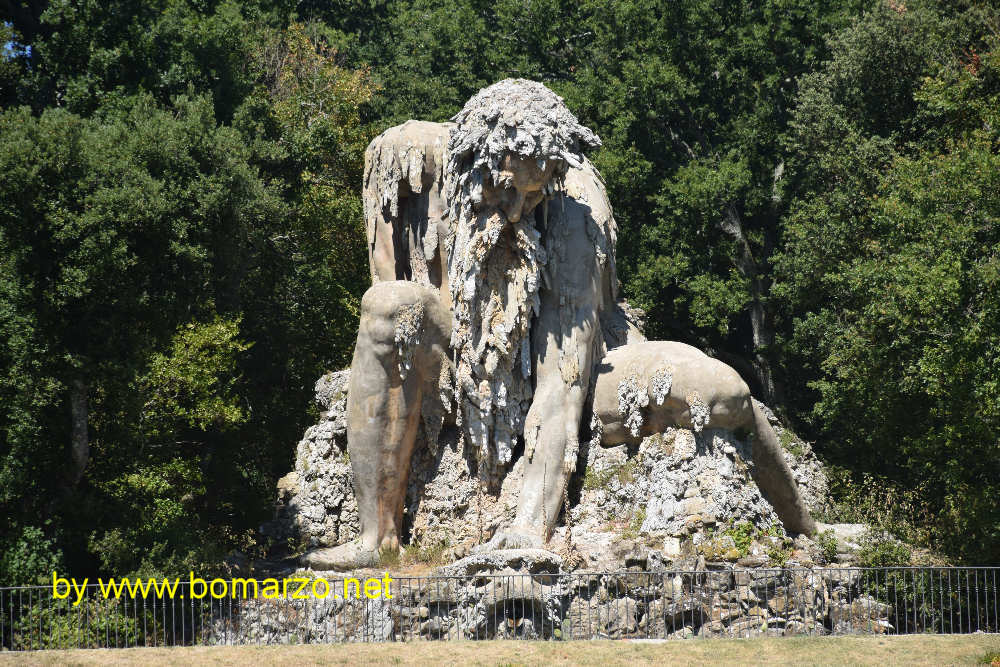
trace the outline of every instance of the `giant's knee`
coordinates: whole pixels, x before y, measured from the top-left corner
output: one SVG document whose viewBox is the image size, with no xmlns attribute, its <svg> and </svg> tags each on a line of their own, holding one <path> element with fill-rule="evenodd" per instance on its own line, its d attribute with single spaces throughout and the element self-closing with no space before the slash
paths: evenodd
<svg viewBox="0 0 1000 667">
<path fill-rule="evenodd" d="M 440 345 L 445 342 L 446 332 L 450 330 L 450 314 L 442 305 L 436 291 L 410 281 L 388 281 L 375 284 L 363 296 L 361 304 L 361 317 L 358 340 L 360 344 L 374 346 L 379 349 L 387 349 L 402 342 L 418 344 L 420 348 Z"/>
<path fill-rule="evenodd" d="M 416 312 L 422 309 L 420 297 L 411 290 L 405 288 L 406 283 L 402 281 L 389 281 L 377 283 L 367 290 L 362 299 L 358 338 L 359 345 L 368 345 L 378 350 L 393 345 L 396 337 L 397 322 L 400 316 L 408 312 Z"/>
<path fill-rule="evenodd" d="M 428 289 L 416 283 L 409 281 L 382 281 L 369 288 L 365 293 L 361 302 L 362 315 L 368 314 L 374 317 L 392 318 L 400 311 L 417 304 L 424 305 L 428 297 Z"/>
</svg>

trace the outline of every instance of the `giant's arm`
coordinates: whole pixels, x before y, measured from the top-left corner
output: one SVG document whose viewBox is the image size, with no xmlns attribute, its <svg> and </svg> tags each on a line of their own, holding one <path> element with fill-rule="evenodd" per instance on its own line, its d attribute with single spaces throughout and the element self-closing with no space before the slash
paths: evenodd
<svg viewBox="0 0 1000 667">
<path fill-rule="evenodd" d="M 527 529 L 531 534 L 544 535 L 553 527 L 562 507 L 564 488 L 576 465 L 579 443 L 579 431 L 588 390 L 594 353 L 595 336 L 599 328 L 596 308 L 583 290 L 573 290 L 577 299 L 561 305 L 558 291 L 548 291 L 542 300 L 541 313 L 535 324 L 533 343 L 535 350 L 537 382 L 531 406 L 526 418 L 524 434 L 527 463 L 515 530 Z"/>
<path fill-rule="evenodd" d="M 385 131 L 371 142 L 366 151 L 363 198 L 372 283 L 389 280 L 413 280 L 432 287 L 441 287 L 440 250 L 438 228 L 442 212 L 441 193 L 445 155 L 451 124 L 410 121 Z"/>
<path fill-rule="evenodd" d="M 605 306 L 605 281 L 612 258 L 608 246 L 613 243 L 613 221 L 602 183 L 587 163 L 583 169 L 572 169 L 566 177 L 566 195 L 558 195 L 548 203 L 548 227 L 545 234 L 547 255 L 546 280 L 540 292 L 540 312 L 533 325 L 532 342 L 536 376 L 536 384 L 531 407 L 526 418 L 524 435 L 527 463 L 515 530 L 541 535 L 551 530 L 560 514 L 565 486 L 576 465 L 579 443 L 579 434 L 595 358 L 603 349 L 601 313 Z"/>
</svg>

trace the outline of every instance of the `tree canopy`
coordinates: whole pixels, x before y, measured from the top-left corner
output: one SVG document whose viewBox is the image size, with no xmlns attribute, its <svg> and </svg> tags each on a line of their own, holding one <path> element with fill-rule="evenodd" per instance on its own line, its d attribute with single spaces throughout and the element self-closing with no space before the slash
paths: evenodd
<svg viewBox="0 0 1000 667">
<path fill-rule="evenodd" d="M 368 272 L 360 199 L 363 148 L 381 130 L 410 118 L 444 121 L 480 88 L 510 75 L 535 79 L 551 87 L 605 143 L 593 158 L 606 180 L 619 225 L 620 271 L 627 297 L 647 311 L 649 336 L 691 342 L 732 366 L 833 465 L 844 519 L 856 518 L 878 498 L 895 502 L 887 528 L 960 562 L 995 562 L 1000 554 L 1000 338 L 1000 149 L 1000 18 L 988 1 L 898 0 L 677 0 L 339 0 L 332 2 L 161 0 L 147 3 L 35 0 L 0 4 L 0 499 L 0 583 L 20 583 L 56 565 L 81 573 L 163 572 L 216 563 L 230 550 L 257 548 L 255 529 L 269 515 L 275 481 L 291 467 L 294 444 L 311 419 L 312 384 L 323 372 L 349 363 Z"/>
</svg>

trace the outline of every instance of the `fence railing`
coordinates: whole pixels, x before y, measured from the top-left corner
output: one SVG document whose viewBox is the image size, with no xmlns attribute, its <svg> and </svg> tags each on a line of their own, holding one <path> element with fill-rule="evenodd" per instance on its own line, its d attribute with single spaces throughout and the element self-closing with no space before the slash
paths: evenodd
<svg viewBox="0 0 1000 667">
<path fill-rule="evenodd" d="M 1000 632 L 997 567 L 868 568 L 829 567 L 738 570 L 508 574 L 483 573 L 465 576 L 390 577 L 380 595 L 369 597 L 363 581 L 341 578 L 324 580 L 325 586 L 295 581 L 277 586 L 262 578 L 253 587 L 245 579 L 195 585 L 181 577 L 172 594 L 150 588 L 145 596 L 122 589 L 118 597 L 94 583 L 76 588 L 60 587 L 55 598 L 52 586 L 0 587 L 0 649 L 99 648 L 146 646 L 504 639 L 574 640 L 583 639 L 662 639 L 808 635 Z"/>
</svg>

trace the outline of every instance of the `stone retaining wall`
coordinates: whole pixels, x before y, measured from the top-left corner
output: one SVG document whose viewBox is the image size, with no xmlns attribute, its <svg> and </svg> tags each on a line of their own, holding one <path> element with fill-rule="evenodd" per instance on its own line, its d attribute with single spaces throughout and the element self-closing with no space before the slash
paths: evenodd
<svg viewBox="0 0 1000 667">
<path fill-rule="evenodd" d="M 213 625 L 212 642 L 229 644 L 462 639 L 676 639 L 698 637 L 737 637 L 876 633 L 893 633 L 892 607 L 872 597 L 874 578 L 854 568 L 733 569 L 724 565 L 700 571 L 665 570 L 660 572 L 561 573 L 559 556 L 540 550 L 520 550 L 473 556 L 451 565 L 433 577 L 395 579 L 392 599 L 254 600 L 239 602 L 231 619 L 224 614 Z"/>
</svg>

